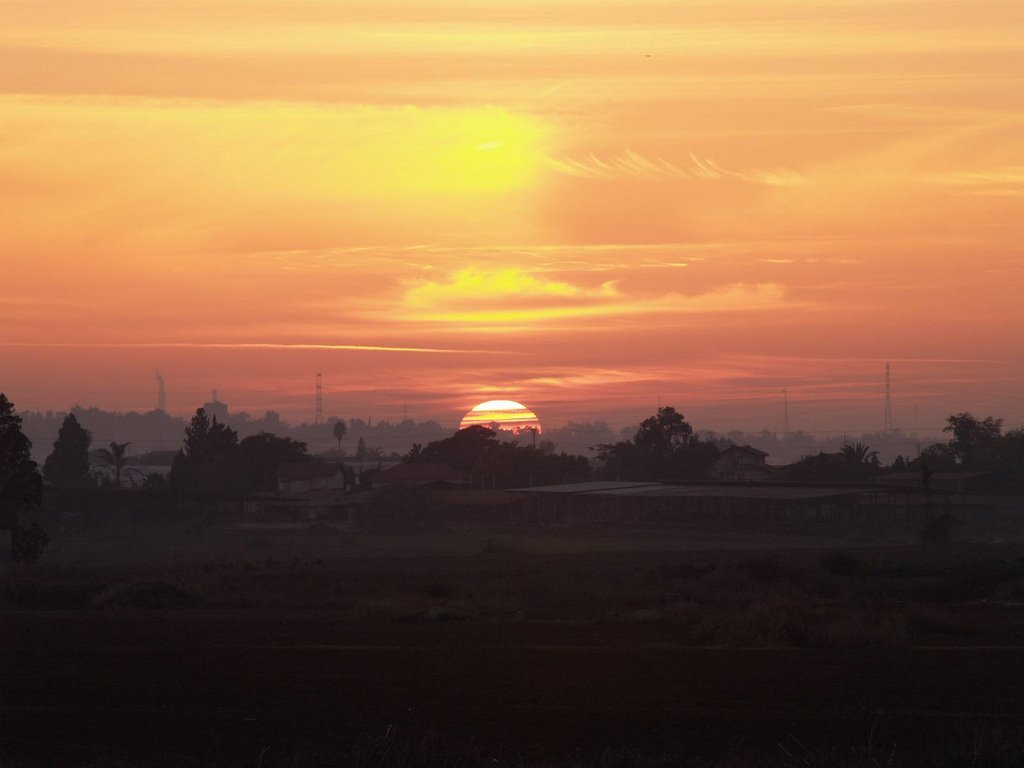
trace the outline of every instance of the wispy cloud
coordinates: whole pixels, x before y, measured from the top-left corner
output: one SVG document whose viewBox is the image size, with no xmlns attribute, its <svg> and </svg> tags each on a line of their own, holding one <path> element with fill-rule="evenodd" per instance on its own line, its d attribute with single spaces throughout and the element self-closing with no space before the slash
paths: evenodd
<svg viewBox="0 0 1024 768">
<path fill-rule="evenodd" d="M 308 350 L 406 353 L 427 354 L 484 354 L 503 355 L 509 352 L 496 350 L 373 345 L 305 343 L 222 342 L 119 342 L 73 343 L 51 342 L 36 343 L 0 341 L 0 347 L 64 348 L 75 349 L 109 348 L 118 349 L 203 349 L 244 350 Z"/>
<path fill-rule="evenodd" d="M 613 280 L 594 288 L 581 287 L 564 281 L 552 280 L 521 269 L 504 269 L 492 270 L 464 269 L 456 272 L 446 281 L 417 280 L 405 294 L 405 304 L 411 308 L 429 310 L 437 308 L 478 307 L 484 304 L 492 307 L 496 304 L 543 306 L 568 302 L 578 303 L 615 299 L 620 295 Z"/>
<path fill-rule="evenodd" d="M 551 329 L 556 321 L 650 315 L 733 312 L 776 309 L 796 306 L 786 300 L 783 286 L 774 283 L 754 284 L 736 283 L 689 295 L 677 292 L 646 295 L 625 293 L 615 282 L 607 282 L 592 288 L 547 279 L 522 270 L 502 270 L 492 271 L 468 269 L 457 271 L 444 281 L 418 280 L 406 293 L 400 315 L 405 320 L 420 323 L 433 323 L 466 330 L 511 328 L 525 330 L 531 327 Z"/>
<path fill-rule="evenodd" d="M 932 175 L 930 178 L 937 183 L 957 188 L 969 194 L 998 197 L 1024 197 L 1024 166 L 1008 166 L 1008 167 L 961 171 Z"/>
<path fill-rule="evenodd" d="M 799 172 L 789 169 L 740 172 L 724 168 L 714 158 L 700 157 L 691 152 L 686 162 L 682 164 L 671 162 L 660 156 L 650 158 L 629 148 L 621 153 L 607 157 L 601 157 L 591 153 L 582 158 L 566 157 L 549 159 L 549 165 L 560 173 L 578 178 L 611 180 L 630 179 L 640 179 L 652 181 L 676 180 L 691 181 L 716 181 L 737 180 L 748 183 L 772 186 L 794 186 L 803 183 L 804 178 Z"/>
</svg>

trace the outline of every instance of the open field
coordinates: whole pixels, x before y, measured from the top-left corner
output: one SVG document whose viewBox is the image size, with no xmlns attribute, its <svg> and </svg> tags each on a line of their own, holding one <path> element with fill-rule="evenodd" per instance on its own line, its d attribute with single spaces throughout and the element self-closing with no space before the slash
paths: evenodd
<svg viewBox="0 0 1024 768">
<path fill-rule="evenodd" d="M 405 535 L 295 528 L 214 530 L 206 543 L 169 529 L 117 562 L 116 531 L 59 541 L 39 566 L 16 571 L 3 586 L 0 626 L 5 661 L 0 668 L 0 757 L 5 765 L 247 765 L 256 766 L 371 765 L 1021 765 L 1024 730 L 1024 546 L 858 547 L 808 539 L 693 539 L 682 535 L 462 530 Z"/>
</svg>

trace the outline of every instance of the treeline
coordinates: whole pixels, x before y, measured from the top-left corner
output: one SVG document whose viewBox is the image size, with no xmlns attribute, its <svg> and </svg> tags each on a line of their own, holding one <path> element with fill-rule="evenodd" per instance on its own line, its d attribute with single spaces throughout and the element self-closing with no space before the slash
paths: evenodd
<svg viewBox="0 0 1024 768">
<path fill-rule="evenodd" d="M 37 462 L 45 459 L 45 448 L 53 443 L 66 416 L 73 415 L 78 423 L 92 435 L 99 445 L 114 442 L 131 444 L 133 457 L 151 453 L 151 462 L 160 463 L 180 446 L 182 434 L 190 420 L 159 410 L 144 412 L 119 412 L 76 406 L 65 412 L 19 412 L 22 428 L 34 447 L 33 453 Z M 451 432 L 435 421 L 418 422 L 408 419 L 398 422 L 376 421 L 353 418 L 346 421 L 348 429 L 340 447 L 344 455 L 355 456 L 362 441 L 364 453 L 371 457 L 393 456 L 403 454 L 415 443 L 424 443 L 443 438 Z M 218 422 L 231 429 L 242 439 L 262 433 L 269 433 L 306 443 L 312 453 L 337 453 L 338 446 L 333 433 L 334 424 L 342 420 L 335 415 L 322 424 L 303 423 L 294 425 L 284 421 L 276 411 L 270 410 L 257 417 L 244 412 L 230 413 Z"/>
<path fill-rule="evenodd" d="M 549 446 L 537 447 L 530 445 L 523 446 L 514 441 L 502 441 L 495 432 L 483 426 L 473 426 L 459 431 L 450 437 L 422 446 L 416 443 L 403 460 L 410 463 L 437 463 L 446 465 L 470 477 L 475 475 L 483 485 L 502 488 L 570 482 L 588 479 L 592 471 L 587 457 L 552 452 Z"/>
<path fill-rule="evenodd" d="M 284 462 L 305 462 L 311 459 L 305 443 L 263 432 L 240 439 L 236 430 L 209 417 L 199 408 L 184 430 L 184 438 L 174 456 L 169 477 L 153 474 L 140 478 L 131 475 L 131 485 L 174 490 L 244 494 L 276 492 L 278 467 Z M 65 488 L 82 488 L 103 485 L 122 486 L 122 480 L 132 472 L 127 451 L 130 443 L 111 442 L 107 448 L 93 449 L 92 434 L 82 426 L 73 412 L 63 418 L 51 451 L 42 465 L 41 477 L 48 485 Z M 109 467 L 112 477 L 95 472 L 95 467 Z M 24 450 L 28 455 L 29 441 L 24 439 Z M 20 419 L 12 414 L 11 419 L 16 419 L 20 434 Z"/>
<path fill-rule="evenodd" d="M 356 418 L 346 419 L 347 431 L 339 446 L 333 435 L 333 426 L 340 418 L 332 415 L 324 424 L 289 424 L 276 411 L 268 410 L 261 417 L 242 412 L 218 416 L 219 422 L 234 430 L 241 439 L 264 432 L 306 443 L 312 454 L 336 454 L 340 446 L 343 457 L 374 458 L 396 458 L 407 453 L 414 444 L 424 445 L 448 437 L 453 431 L 432 420 L 420 422 L 409 419 L 396 422 Z M 118 412 L 75 406 L 66 412 L 20 412 L 24 431 L 34 446 L 34 458 L 40 462 L 46 457 L 45 448 L 53 443 L 65 416 L 71 414 L 93 435 L 97 444 L 131 443 L 131 463 L 161 464 L 167 462 L 180 445 L 181 435 L 190 420 L 158 410 L 146 412 Z M 898 455 L 913 456 L 932 441 L 897 431 L 889 434 L 867 433 L 854 436 L 837 435 L 824 436 L 795 431 L 782 435 L 766 430 L 755 432 L 698 430 L 695 435 L 720 447 L 745 444 L 769 453 L 776 461 L 792 461 L 821 452 L 839 452 L 846 443 L 861 442 L 872 446 L 883 462 L 889 463 Z M 617 429 L 604 420 L 584 422 L 571 421 L 561 427 L 547 427 L 537 441 L 538 448 L 594 457 L 598 446 L 632 440 L 638 425 Z M 509 442 L 511 437 L 501 432 L 497 439 Z"/>
</svg>

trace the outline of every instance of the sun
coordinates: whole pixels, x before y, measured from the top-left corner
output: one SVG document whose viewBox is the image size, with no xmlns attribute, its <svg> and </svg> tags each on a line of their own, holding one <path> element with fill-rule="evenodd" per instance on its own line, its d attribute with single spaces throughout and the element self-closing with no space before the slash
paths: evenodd
<svg viewBox="0 0 1024 768">
<path fill-rule="evenodd" d="M 541 424 L 536 414 L 531 410 L 519 402 L 508 400 L 492 400 L 475 405 L 462 419 L 459 428 L 464 429 L 471 426 L 483 426 L 498 431 L 512 432 L 517 435 L 524 431 L 534 431 L 538 434 L 542 432 Z"/>
</svg>

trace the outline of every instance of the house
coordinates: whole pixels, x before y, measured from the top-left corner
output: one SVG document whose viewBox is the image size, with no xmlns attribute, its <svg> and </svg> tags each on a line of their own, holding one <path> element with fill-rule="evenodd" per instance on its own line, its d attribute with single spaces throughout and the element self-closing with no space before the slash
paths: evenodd
<svg viewBox="0 0 1024 768">
<path fill-rule="evenodd" d="M 958 471 L 951 472 L 935 472 L 930 475 L 929 482 L 930 489 L 935 491 L 966 492 L 982 493 L 992 489 L 992 483 L 991 474 L 986 472 Z M 878 484 L 889 486 L 898 486 L 908 488 L 925 488 L 922 472 L 890 472 L 875 478 Z"/>
<path fill-rule="evenodd" d="M 287 496 L 253 498 L 245 501 L 244 517 L 251 522 L 275 522 L 288 521 L 292 522 L 323 521 L 330 522 L 334 527 L 351 528 L 357 526 L 360 518 L 360 512 L 366 501 L 366 493 L 348 493 L 341 489 L 322 488 Z"/>
<path fill-rule="evenodd" d="M 279 465 L 277 470 L 278 492 L 284 495 L 295 496 L 311 491 L 329 489 L 346 490 L 346 479 L 343 465 L 334 463 L 314 462 L 287 462 Z"/>
<path fill-rule="evenodd" d="M 857 517 L 862 504 L 871 503 L 880 493 L 865 487 L 772 482 L 763 483 L 697 482 L 595 482 L 512 489 L 508 492 L 521 496 L 525 502 L 512 510 L 515 517 L 509 522 L 547 526 L 641 526 L 684 525 L 696 528 L 759 531 L 809 531 L 819 526 Z"/>
<path fill-rule="evenodd" d="M 463 481 L 462 473 L 443 463 L 427 462 L 409 462 L 398 464 L 375 474 L 371 483 L 376 487 L 391 485 L 398 485 L 412 487 L 457 488 L 461 486 Z"/>
<path fill-rule="evenodd" d="M 768 454 L 748 445 L 740 446 L 734 445 L 721 452 L 708 471 L 712 480 L 738 482 L 766 481 L 774 479 L 776 469 L 765 464 Z"/>
</svg>

